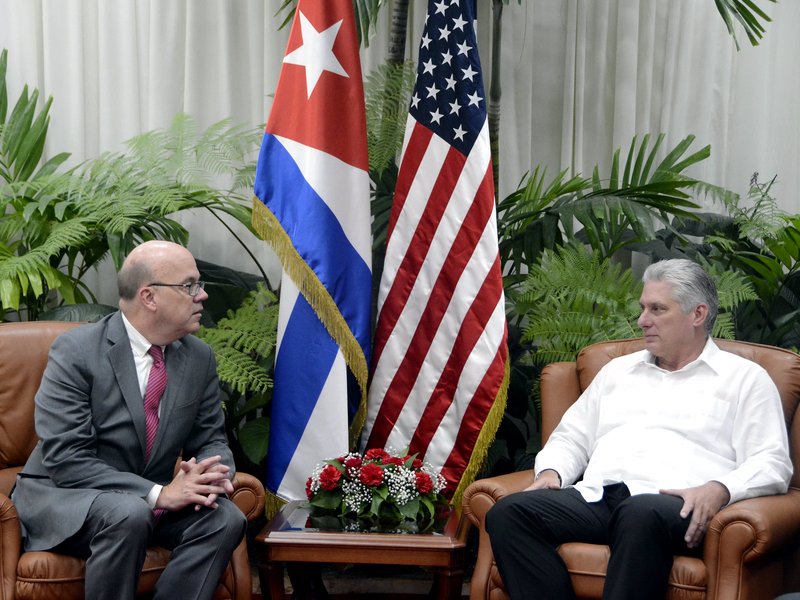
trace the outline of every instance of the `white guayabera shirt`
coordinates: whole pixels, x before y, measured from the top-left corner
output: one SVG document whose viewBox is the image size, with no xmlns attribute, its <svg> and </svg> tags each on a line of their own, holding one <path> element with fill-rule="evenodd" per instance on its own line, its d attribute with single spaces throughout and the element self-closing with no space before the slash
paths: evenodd
<svg viewBox="0 0 800 600">
<path fill-rule="evenodd" d="M 714 479 L 726 486 L 733 502 L 746 498 L 786 492 L 792 472 L 785 422 L 778 391 L 766 371 L 755 363 L 719 349 L 710 338 L 700 356 L 680 370 L 671 372 L 657 367 L 652 354 L 646 350 L 614 359 L 604 366 L 587 389 L 567 412 L 536 459 L 536 473 L 552 468 L 559 473 L 564 485 L 573 484 L 587 502 L 600 501 L 605 485 L 624 481 L 632 495 L 698 486 Z"/>
</svg>

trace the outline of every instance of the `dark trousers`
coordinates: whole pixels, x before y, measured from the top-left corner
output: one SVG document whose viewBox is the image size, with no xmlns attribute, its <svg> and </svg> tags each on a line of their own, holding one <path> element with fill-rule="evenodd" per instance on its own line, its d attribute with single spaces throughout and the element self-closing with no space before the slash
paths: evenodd
<svg viewBox="0 0 800 600">
<path fill-rule="evenodd" d="M 110 600 L 133 599 L 148 545 L 159 545 L 172 550 L 171 558 L 156 585 L 154 599 L 211 599 L 234 550 L 244 535 L 246 527 L 246 518 L 233 502 L 225 498 L 218 499 L 218 509 L 203 508 L 196 512 L 193 506 L 178 512 L 164 513 L 157 521 L 144 499 L 123 493 L 105 492 L 97 496 L 82 528 L 73 536 L 56 548 L 56 551 L 86 559 L 85 596 L 86 600 Z"/>
<path fill-rule="evenodd" d="M 606 486 L 601 502 L 587 503 L 575 489 L 529 491 L 510 495 L 500 500 L 487 514 L 486 525 L 496 562 L 507 591 L 513 600 L 565 600 L 575 598 L 568 571 L 556 548 L 564 542 L 581 542 L 608 545 L 611 550 L 603 596 L 607 600 L 656 600 L 665 596 L 674 553 L 693 554 L 683 540 L 691 518 L 680 518 L 683 500 L 678 497 L 655 494 L 631 495 L 624 483 Z"/>
</svg>

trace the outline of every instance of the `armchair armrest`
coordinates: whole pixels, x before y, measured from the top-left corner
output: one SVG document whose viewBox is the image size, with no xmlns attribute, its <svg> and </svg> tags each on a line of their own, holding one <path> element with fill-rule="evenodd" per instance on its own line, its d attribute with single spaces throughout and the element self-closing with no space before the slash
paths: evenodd
<svg viewBox="0 0 800 600">
<path fill-rule="evenodd" d="M 240 509 L 245 515 L 250 523 L 263 514 L 265 503 L 265 490 L 262 483 L 255 477 L 249 474 L 241 472 L 237 472 L 234 477 L 233 482 L 234 490 L 231 495 L 231 499 Z"/>
<path fill-rule="evenodd" d="M 475 481 L 465 490 L 462 501 L 463 512 L 472 524 L 478 528 L 479 536 L 478 554 L 471 579 L 471 598 L 488 598 L 492 584 L 490 576 L 494 560 L 489 537 L 485 529 L 485 518 L 486 514 L 498 500 L 509 494 L 522 490 L 533 482 L 534 474 L 532 470 L 527 470 Z"/>
<path fill-rule="evenodd" d="M 787 494 L 746 499 L 735 503 L 720 511 L 711 521 L 706 536 L 703 559 L 708 569 L 710 585 L 708 591 L 708 597 L 739 597 L 741 582 L 741 568 L 750 563 L 757 564 L 758 560 L 781 551 L 795 542 L 800 532 L 800 490 L 791 488 Z"/>
<path fill-rule="evenodd" d="M 464 513 L 475 526 L 483 529 L 485 516 L 488 511 L 498 500 L 512 493 L 521 491 L 533 482 L 534 474 L 532 470 L 526 470 L 478 480 L 474 482 L 465 490 L 462 503 Z"/>
<path fill-rule="evenodd" d="M 16 509 L 12 501 L 5 495 L 0 492 L 0 597 L 7 598 L 13 598 L 15 594 L 16 572 L 21 550 L 21 535 L 19 522 Z"/>
<path fill-rule="evenodd" d="M 751 498 L 734 503 L 719 512 L 711 521 L 707 534 L 707 540 L 721 545 L 727 550 L 735 549 L 745 562 L 755 560 L 787 545 L 795 540 L 800 533 L 800 489 L 790 489 L 786 494 Z"/>
</svg>

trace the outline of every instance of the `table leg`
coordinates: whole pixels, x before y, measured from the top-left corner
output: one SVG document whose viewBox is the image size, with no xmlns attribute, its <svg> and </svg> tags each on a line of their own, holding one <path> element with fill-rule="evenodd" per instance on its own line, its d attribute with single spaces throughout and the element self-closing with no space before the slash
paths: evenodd
<svg viewBox="0 0 800 600">
<path fill-rule="evenodd" d="M 463 569 L 452 569 L 444 568 L 436 571 L 434 586 L 434 597 L 440 600 L 460 600 L 464 573 Z"/>
<path fill-rule="evenodd" d="M 276 562 L 268 562 L 259 566 L 259 579 L 262 592 L 265 598 L 269 598 L 272 600 L 285 600 L 284 572 L 282 563 Z"/>
<path fill-rule="evenodd" d="M 325 600 L 329 598 L 322 576 L 322 565 L 315 563 L 287 563 L 287 571 L 294 590 L 293 598 L 300 600 Z"/>
</svg>

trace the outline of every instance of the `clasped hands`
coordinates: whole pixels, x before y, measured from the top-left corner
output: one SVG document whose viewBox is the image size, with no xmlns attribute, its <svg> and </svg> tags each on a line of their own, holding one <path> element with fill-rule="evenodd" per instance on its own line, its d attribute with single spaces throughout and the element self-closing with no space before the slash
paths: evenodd
<svg viewBox="0 0 800 600">
<path fill-rule="evenodd" d="M 172 511 L 180 510 L 191 505 L 195 505 L 195 510 L 199 510 L 204 507 L 211 508 L 218 508 L 217 500 L 220 495 L 233 493 L 233 486 L 230 480 L 230 467 L 221 463 L 222 457 L 217 455 L 198 461 L 193 457 L 187 461 L 181 461 L 180 467 L 172 481 L 162 488 L 156 503 L 156 508 Z"/>
<path fill-rule="evenodd" d="M 724 485 L 716 481 L 711 481 L 696 487 L 681 489 L 662 489 L 659 493 L 680 497 L 684 502 L 679 515 L 684 519 L 691 515 L 691 520 L 684 538 L 688 547 L 693 548 L 700 544 L 712 519 L 720 509 L 730 501 L 730 493 Z M 524 491 L 539 489 L 558 489 L 562 488 L 560 478 L 557 472 L 551 469 L 543 469 L 537 476 L 532 484 L 527 487 Z"/>
</svg>

